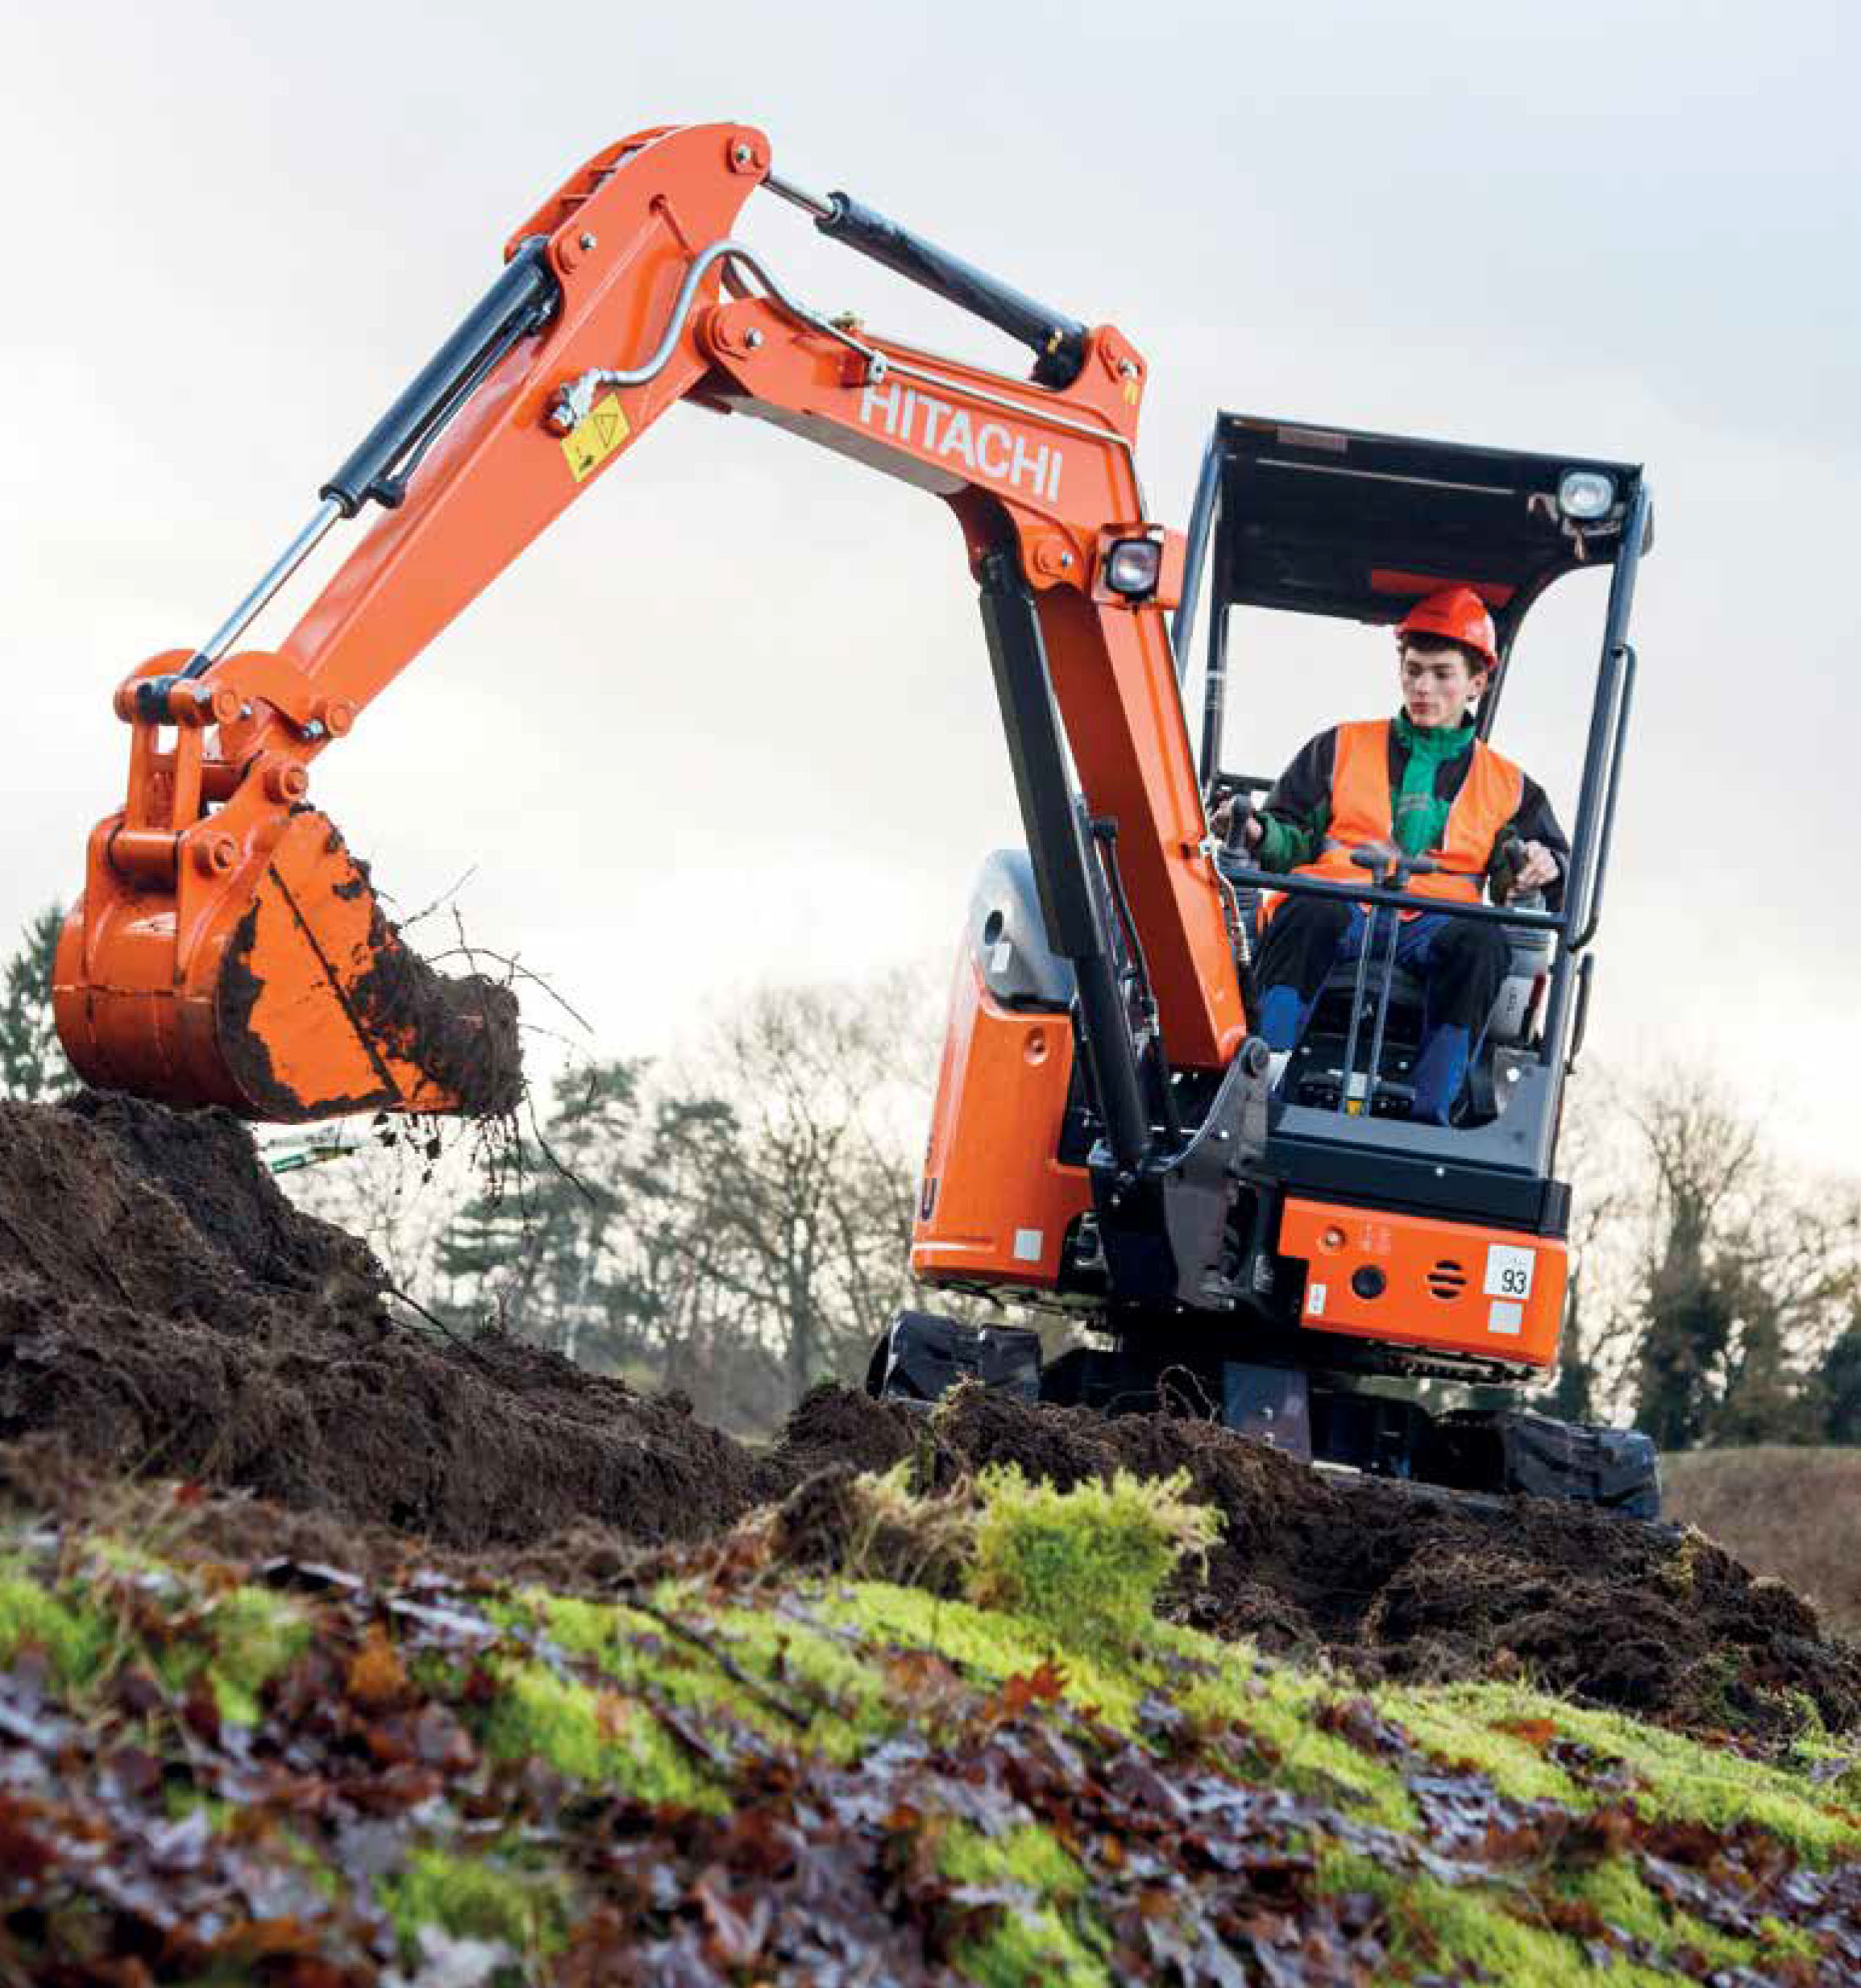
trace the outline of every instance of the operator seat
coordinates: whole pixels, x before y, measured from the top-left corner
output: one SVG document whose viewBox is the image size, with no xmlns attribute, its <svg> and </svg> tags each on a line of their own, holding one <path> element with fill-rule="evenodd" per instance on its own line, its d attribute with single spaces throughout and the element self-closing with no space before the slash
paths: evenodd
<svg viewBox="0 0 1861 1988">
<path fill-rule="evenodd" d="M 1554 936 L 1547 931 L 1510 931 L 1510 960 L 1472 1058 L 1456 1123 L 1475 1125 L 1489 1122 L 1502 1112 L 1513 1072 L 1533 1040 L 1552 961 Z M 1289 1101 L 1322 1108 L 1336 1106 L 1342 1083 L 1357 968 L 1355 960 L 1335 966 L 1323 984 L 1308 1026 L 1287 1067 L 1280 1094 Z M 1373 1114 L 1406 1117 L 1413 1102 L 1412 1072 L 1423 1031 L 1426 990 L 1421 981 L 1398 966 L 1393 972 Z M 1379 948 L 1365 976 L 1364 1005 L 1358 1034 L 1356 1092 L 1363 1090 L 1381 977 Z M 1250 952 L 1257 950 L 1260 928 L 1258 889 L 1237 883 L 1234 888 Z M 1219 849 L 1216 861 L 1225 873 L 1251 865 Z M 1520 910 L 1542 909 L 1542 893 L 1531 893 L 1516 901 Z"/>
</svg>

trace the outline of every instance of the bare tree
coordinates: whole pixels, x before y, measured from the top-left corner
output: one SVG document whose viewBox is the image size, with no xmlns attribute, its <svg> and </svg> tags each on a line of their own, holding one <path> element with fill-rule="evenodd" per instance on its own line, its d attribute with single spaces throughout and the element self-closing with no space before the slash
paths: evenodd
<svg viewBox="0 0 1861 1988">
<path fill-rule="evenodd" d="M 1668 1449 L 1718 1442 L 1814 1439 L 1824 1421 L 1813 1373 L 1850 1319 L 1861 1286 L 1861 1206 L 1854 1183 L 1824 1181 L 1785 1168 L 1769 1147 L 1762 1116 L 1738 1103 L 1712 1075 L 1686 1070 L 1664 1073 L 1622 1094 L 1606 1085 L 1579 1095 L 1568 1152 L 1580 1207 L 1573 1335 L 1600 1388 Z"/>
<path fill-rule="evenodd" d="M 717 1029 L 687 1070 L 705 1109 L 687 1097 L 677 1123 L 666 1119 L 668 1201 L 679 1212 L 693 1272 L 712 1294 L 746 1307 L 779 1357 L 789 1405 L 819 1379 L 856 1376 L 878 1332 L 909 1289 L 908 1255 L 917 1156 L 904 1129 L 917 1080 L 898 1026 L 903 989 L 894 982 L 874 988 L 808 987 L 761 990 Z"/>
</svg>

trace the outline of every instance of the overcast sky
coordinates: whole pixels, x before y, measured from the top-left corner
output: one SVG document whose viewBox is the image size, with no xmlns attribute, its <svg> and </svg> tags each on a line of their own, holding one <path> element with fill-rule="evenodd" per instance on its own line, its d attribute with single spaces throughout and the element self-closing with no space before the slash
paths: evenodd
<svg viewBox="0 0 1861 1988">
<path fill-rule="evenodd" d="M 494 273 L 508 230 L 602 143 L 651 123 L 740 117 L 770 132 L 779 170 L 856 194 L 1082 318 L 1117 322 L 1152 363 L 1140 458 L 1153 512 L 1180 526 L 1215 409 L 1645 461 L 1660 521 L 1636 617 L 1643 672 L 1591 1040 L 1614 1065 L 1691 1054 L 1726 1066 L 1805 1157 L 1849 1165 L 1861 1106 L 1854 820 L 1861 691 L 1852 541 L 1861 506 L 1855 5 L 1624 1 L 1605 10 L 1473 3 L 941 5 L 924 10 L 586 6 L 26 6 L 5 0 L 0 173 L 7 247 L 0 555 L 11 699 L 0 933 L 79 885 L 87 830 L 120 800 L 127 750 L 109 694 L 140 658 L 205 637 L 315 504 L 317 488 Z M 953 521 L 940 502 L 754 423 L 676 410 L 440 640 L 314 770 L 313 792 L 405 907 L 476 866 L 461 900 L 474 933 L 555 980 L 614 1052 L 660 1047 L 696 1007 L 765 977 L 843 977 L 948 956 L 977 864 L 1019 831 L 974 598 Z M 1392 703 L 1385 633 L 1267 624 L 1248 633 L 1225 758 L 1250 769 L 1280 764 L 1313 728 Z M 1571 814 L 1601 596 L 1573 579 L 1527 625 L 1502 738 Z M 757 199 L 741 229 L 811 301 L 858 308 L 873 326 L 1018 370 L 1019 351 L 814 234 L 791 209 Z"/>
</svg>

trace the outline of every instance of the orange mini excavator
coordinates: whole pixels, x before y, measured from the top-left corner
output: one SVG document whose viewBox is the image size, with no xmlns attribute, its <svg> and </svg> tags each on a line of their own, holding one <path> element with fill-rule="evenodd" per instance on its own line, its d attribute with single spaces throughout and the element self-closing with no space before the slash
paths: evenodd
<svg viewBox="0 0 1861 1988">
<path fill-rule="evenodd" d="M 1148 365 L 1120 332 L 1052 310 L 839 192 L 820 197 L 776 176 L 760 131 L 712 123 L 644 131 L 599 153 L 516 230 L 486 296 L 325 484 L 312 517 L 207 642 L 152 656 L 115 693 L 131 744 L 127 803 L 98 827 L 55 969 L 57 1025 L 75 1066 L 92 1084 L 287 1123 L 368 1110 L 496 1112 L 518 1091 L 513 1005 L 501 988 L 438 977 L 404 946 L 333 825 L 309 800 L 310 769 L 428 641 L 675 402 L 763 418 L 946 500 L 973 571 L 1028 845 L 986 863 L 962 946 L 912 1248 L 924 1282 L 1075 1313 L 1098 1340 L 1042 1367 L 1032 1332 L 906 1312 L 880 1337 L 871 1384 L 896 1397 L 932 1399 L 959 1377 L 1111 1409 L 1181 1398 L 1301 1455 L 1472 1488 L 1547 1491 L 1651 1514 L 1658 1481 L 1645 1441 L 1508 1409 L 1436 1415 L 1365 1380 L 1389 1375 L 1524 1386 L 1554 1365 L 1564 1293 L 1567 1189 L 1552 1176 L 1562 1081 L 1582 1027 L 1634 669 L 1626 626 L 1650 500 L 1633 466 L 1461 447 L 1223 414 L 1214 426 L 1187 539 L 1148 514 L 1133 451 Z M 1370 945 L 1276 1086 L 1244 998 L 1257 871 L 1210 835 L 1208 808 L 1232 794 L 1236 821 L 1264 785 L 1218 765 L 1231 611 L 1256 605 L 1391 624 L 1419 594 L 1456 582 L 1481 592 L 1509 652 L 1527 608 L 1555 578 L 1585 564 L 1614 569 L 1564 907 L 1455 903 L 1455 915 L 1501 921 L 1514 958 L 1456 1126 L 1414 1124 L 1403 1112 L 1419 993 Z M 882 338 L 796 301 L 732 230 L 758 187 L 806 211 L 820 231 L 989 322 L 1035 353 L 1030 378 L 1009 378 Z M 377 508 L 358 546 L 276 649 L 239 646 L 258 614 L 333 527 Z M 1369 849 L 1361 885 L 1296 876 L 1273 887 L 1344 895 L 1394 921 L 1416 898 L 1393 851 Z M 1194 599 L 1207 587 L 1211 643 L 1199 766 L 1186 722 L 1181 674 Z"/>
</svg>

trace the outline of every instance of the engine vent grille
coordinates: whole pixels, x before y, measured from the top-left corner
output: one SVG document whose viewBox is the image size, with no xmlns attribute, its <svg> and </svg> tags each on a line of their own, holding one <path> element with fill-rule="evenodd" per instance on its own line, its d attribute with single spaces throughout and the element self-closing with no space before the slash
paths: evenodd
<svg viewBox="0 0 1861 1988">
<path fill-rule="evenodd" d="M 1436 1298 L 1450 1301 L 1460 1297 L 1467 1287 L 1467 1272 L 1461 1264 L 1452 1260 L 1442 1260 L 1435 1263 L 1427 1273 L 1426 1280 L 1429 1289 Z"/>
</svg>

